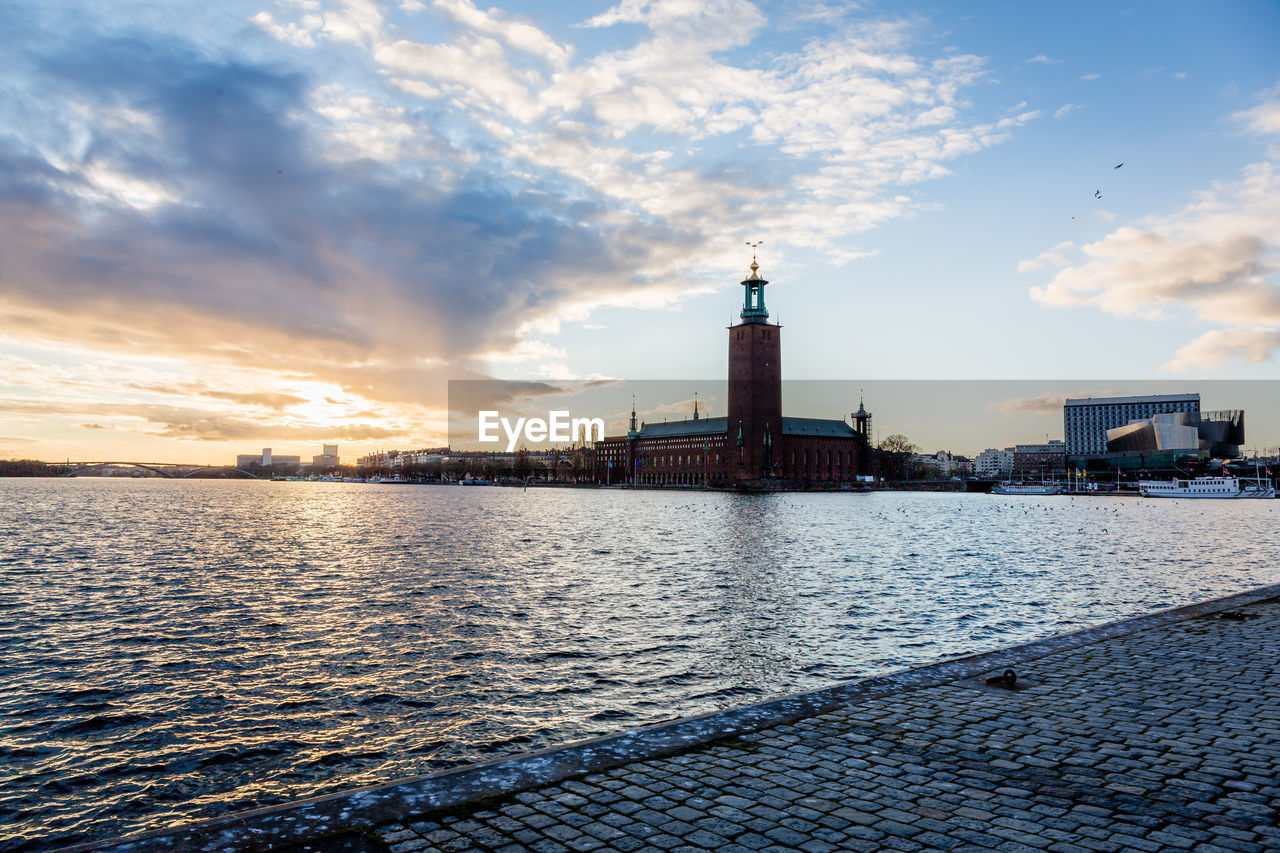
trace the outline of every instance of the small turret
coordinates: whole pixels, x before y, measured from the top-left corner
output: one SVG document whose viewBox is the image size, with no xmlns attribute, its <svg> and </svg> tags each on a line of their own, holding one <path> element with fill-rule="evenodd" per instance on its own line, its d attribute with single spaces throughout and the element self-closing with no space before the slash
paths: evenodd
<svg viewBox="0 0 1280 853">
<path fill-rule="evenodd" d="M 860 396 L 860 403 L 858 411 L 852 414 L 852 419 L 854 420 L 855 430 L 860 436 L 867 440 L 870 440 L 870 427 L 871 415 L 865 408 L 861 395 Z"/>
</svg>

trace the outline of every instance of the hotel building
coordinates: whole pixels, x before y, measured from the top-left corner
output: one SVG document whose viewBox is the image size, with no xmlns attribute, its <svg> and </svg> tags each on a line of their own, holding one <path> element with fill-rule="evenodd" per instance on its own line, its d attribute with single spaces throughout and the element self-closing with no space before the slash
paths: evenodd
<svg viewBox="0 0 1280 853">
<path fill-rule="evenodd" d="M 1107 454 L 1107 431 L 1159 414 L 1183 412 L 1198 415 L 1200 411 L 1200 397 L 1198 393 L 1188 394 L 1066 399 L 1064 406 L 1064 434 L 1067 458 Z"/>
</svg>

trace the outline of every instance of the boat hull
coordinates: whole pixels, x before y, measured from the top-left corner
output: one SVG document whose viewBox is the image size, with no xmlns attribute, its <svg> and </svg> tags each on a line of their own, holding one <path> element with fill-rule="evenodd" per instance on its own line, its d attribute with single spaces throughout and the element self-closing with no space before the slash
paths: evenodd
<svg viewBox="0 0 1280 853">
<path fill-rule="evenodd" d="M 1061 487 L 1054 485 L 1014 485 L 998 484 L 991 489 L 991 494 L 1010 495 L 1056 495 L 1061 493 Z"/>
<path fill-rule="evenodd" d="M 1274 499 L 1276 495 L 1275 488 L 1265 490 L 1251 490 L 1232 493 L 1218 494 L 1177 493 L 1171 492 L 1141 490 L 1143 497 L 1160 498 L 1192 499 L 1196 500 L 1251 499 Z"/>
<path fill-rule="evenodd" d="M 1139 491 L 1144 497 L 1161 498 L 1225 500 L 1248 499 L 1275 499 L 1277 490 L 1270 482 L 1261 478 L 1242 478 L 1223 476 L 1167 481 L 1143 481 L 1139 483 Z"/>
</svg>

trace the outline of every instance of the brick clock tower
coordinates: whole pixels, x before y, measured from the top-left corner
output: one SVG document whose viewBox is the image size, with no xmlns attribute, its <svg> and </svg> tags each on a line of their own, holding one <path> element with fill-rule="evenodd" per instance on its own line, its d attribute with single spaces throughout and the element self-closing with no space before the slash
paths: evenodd
<svg viewBox="0 0 1280 853">
<path fill-rule="evenodd" d="M 780 325 L 769 323 L 764 297 L 764 288 L 769 283 L 758 275 L 758 265 L 753 257 L 749 277 L 741 282 L 744 288 L 744 303 L 739 324 L 729 327 L 727 452 L 730 464 L 725 466 L 738 481 L 749 481 L 777 475 L 782 458 L 782 410 Z"/>
</svg>

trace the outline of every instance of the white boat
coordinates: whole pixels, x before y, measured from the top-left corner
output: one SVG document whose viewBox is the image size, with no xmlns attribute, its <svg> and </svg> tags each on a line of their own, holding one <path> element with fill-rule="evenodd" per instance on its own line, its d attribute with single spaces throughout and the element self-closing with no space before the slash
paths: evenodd
<svg viewBox="0 0 1280 853">
<path fill-rule="evenodd" d="M 1009 482 L 1002 482 L 992 488 L 992 494 L 1011 495 L 1055 495 L 1061 493 L 1061 486 L 1054 484 L 1020 484 Z"/>
<path fill-rule="evenodd" d="M 1144 497 L 1215 499 L 1276 498 L 1276 490 L 1269 480 L 1260 477 L 1250 478 L 1226 476 L 1189 478 L 1167 481 L 1141 481 L 1138 487 Z"/>
</svg>

